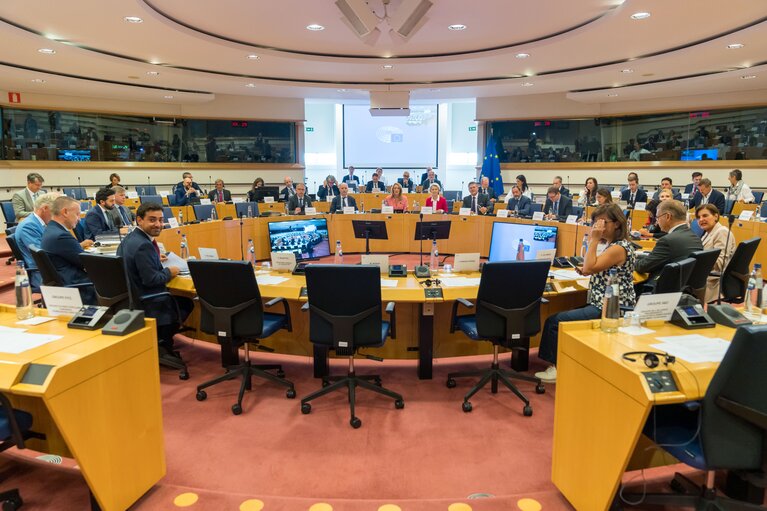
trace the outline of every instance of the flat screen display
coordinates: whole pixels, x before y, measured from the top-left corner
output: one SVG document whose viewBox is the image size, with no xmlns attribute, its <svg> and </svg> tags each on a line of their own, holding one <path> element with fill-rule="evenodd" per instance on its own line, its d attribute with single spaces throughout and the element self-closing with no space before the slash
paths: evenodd
<svg viewBox="0 0 767 511">
<path fill-rule="evenodd" d="M 60 161 L 91 161 L 91 150 L 65 150 L 59 149 L 57 155 L 57 159 Z"/>
<path fill-rule="evenodd" d="M 538 250 L 556 249 L 558 227 L 554 226 L 543 226 L 498 222 L 494 222 L 491 237 L 489 256 L 489 262 L 495 262 L 519 260 L 535 260 Z"/>
<path fill-rule="evenodd" d="M 330 255 L 330 250 L 327 220 L 323 218 L 315 218 L 311 219 L 270 222 L 268 226 L 271 252 L 291 252 L 295 254 L 297 261 L 312 259 Z"/>
<path fill-rule="evenodd" d="M 683 161 L 704 160 L 705 159 L 714 160 L 718 160 L 718 149 L 697 149 L 693 150 L 683 150 L 681 156 L 680 160 Z"/>
</svg>

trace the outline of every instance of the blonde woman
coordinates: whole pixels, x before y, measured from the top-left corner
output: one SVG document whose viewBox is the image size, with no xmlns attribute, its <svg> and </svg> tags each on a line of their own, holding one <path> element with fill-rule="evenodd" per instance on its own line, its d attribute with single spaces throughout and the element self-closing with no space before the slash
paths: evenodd
<svg viewBox="0 0 767 511">
<path fill-rule="evenodd" d="M 425 204 L 426 207 L 432 207 L 435 214 L 442 214 L 447 213 L 447 202 L 445 198 L 441 195 L 441 187 L 435 183 L 430 186 L 429 191 L 429 197 L 427 197 Z"/>
<path fill-rule="evenodd" d="M 383 204 L 392 207 L 394 211 L 404 212 L 408 210 L 408 201 L 406 196 L 402 192 L 402 186 L 396 181 L 391 188 L 391 194 L 384 199 Z"/>
</svg>

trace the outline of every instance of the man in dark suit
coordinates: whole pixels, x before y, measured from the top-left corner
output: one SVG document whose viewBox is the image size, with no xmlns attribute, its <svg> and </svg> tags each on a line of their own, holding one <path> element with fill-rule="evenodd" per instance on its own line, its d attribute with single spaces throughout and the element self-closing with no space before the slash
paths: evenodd
<svg viewBox="0 0 767 511">
<path fill-rule="evenodd" d="M 137 297 L 166 292 L 166 283 L 179 273 L 179 268 L 174 266 L 163 267 L 162 262 L 167 259 L 161 252 L 154 238 L 160 235 L 163 228 L 163 219 L 162 204 L 150 203 L 142 203 L 137 210 L 137 228 L 124 238 L 117 251 L 117 256 L 123 256 L 129 281 Z M 186 319 L 193 309 L 193 302 L 187 298 L 166 295 L 154 300 L 146 300 L 141 303 L 147 317 L 156 319 L 160 357 L 174 357 L 178 362 L 178 357 L 173 352 L 173 337 L 178 325 Z"/>
<path fill-rule="evenodd" d="M 343 177 L 342 182 L 346 183 L 353 189 L 358 189 L 360 185 L 360 178 L 354 175 L 355 169 L 351 164 L 348 168 L 349 174 Z"/>
<path fill-rule="evenodd" d="M 328 175 L 325 180 L 322 186 L 319 187 L 316 194 L 317 200 L 324 202 L 330 197 L 331 201 L 333 197 L 339 195 L 339 189 L 336 183 L 335 177 L 331 175 Z"/>
<path fill-rule="evenodd" d="M 332 213 L 343 212 L 343 207 L 352 207 L 357 211 L 357 206 L 354 197 L 348 195 L 348 187 L 347 183 L 343 182 L 339 186 L 340 195 L 336 196 L 333 200 L 331 204 L 330 212 Z"/>
<path fill-rule="evenodd" d="M 305 214 L 305 207 L 312 207 L 311 199 L 305 195 L 305 185 L 302 183 L 298 183 L 295 188 L 296 193 L 289 198 L 287 204 L 287 210 L 288 214 Z"/>
<path fill-rule="evenodd" d="M 684 191 L 691 198 L 697 193 L 703 174 L 698 171 L 692 173 L 692 183 L 686 185 Z"/>
<path fill-rule="evenodd" d="M 224 181 L 221 179 L 217 179 L 215 182 L 215 188 L 208 193 L 208 198 L 214 203 L 220 202 L 224 202 L 228 203 L 231 202 L 231 192 L 225 189 Z"/>
<path fill-rule="evenodd" d="M 669 263 L 675 262 L 688 257 L 693 252 L 703 249 L 701 238 L 694 234 L 687 225 L 687 210 L 679 201 L 667 200 L 659 203 L 656 214 L 656 218 L 661 230 L 667 234 L 657 240 L 655 247 L 649 255 L 638 258 L 634 270 L 639 273 L 650 273 L 649 279 L 645 284 L 645 290 L 654 288 L 663 267 Z"/>
<path fill-rule="evenodd" d="M 368 182 L 366 186 L 366 193 L 378 193 L 386 191 L 385 185 L 379 180 L 379 175 L 373 172 L 371 181 Z"/>
<path fill-rule="evenodd" d="M 701 205 L 706 204 L 711 204 L 715 205 L 721 214 L 724 214 L 726 203 L 726 199 L 723 193 L 714 189 L 713 188 L 711 182 L 708 178 L 702 178 L 698 184 L 698 190 L 691 200 L 691 208 L 696 208 Z"/>
<path fill-rule="evenodd" d="M 40 248 L 47 252 L 51 261 L 62 281 L 66 285 L 91 283 L 79 258 L 79 254 L 86 248 L 93 244 L 93 240 L 87 240 L 80 244 L 70 231 L 75 227 L 80 217 L 80 203 L 71 197 L 61 196 L 54 201 L 52 211 L 52 219 L 47 225 L 43 233 Z M 97 300 L 93 286 L 84 286 L 79 288 L 81 298 L 84 304 L 97 305 Z"/>
<path fill-rule="evenodd" d="M 463 199 L 463 208 L 469 208 L 472 214 L 485 215 L 491 214 L 493 210 L 493 205 L 490 201 L 488 196 L 479 193 L 479 185 L 473 181 L 469 183 L 468 187 L 470 194 Z"/>
<path fill-rule="evenodd" d="M 126 193 L 125 189 L 118 185 L 111 188 L 114 190 L 115 205 L 112 211 L 114 222 L 117 227 L 127 226 L 132 225 L 135 221 L 135 216 L 131 210 L 125 205 Z"/>
<path fill-rule="evenodd" d="M 444 189 L 442 186 L 441 182 L 437 179 L 436 175 L 433 170 L 429 166 L 427 173 L 426 178 L 422 180 L 421 184 L 423 193 L 427 193 L 430 188 L 432 184 L 437 183 L 436 184 L 440 185 L 440 189 Z"/>
<path fill-rule="evenodd" d="M 630 176 L 628 183 L 629 187 L 621 192 L 621 201 L 627 202 L 629 209 L 633 209 L 636 203 L 647 203 L 648 199 L 647 194 L 644 190 L 640 189 L 638 183 L 638 179 L 634 176 Z"/>
<path fill-rule="evenodd" d="M 189 172 L 184 172 L 182 175 L 182 181 L 178 183 L 174 186 L 173 191 L 174 195 L 179 191 L 177 190 L 184 188 L 185 179 L 189 178 L 189 182 L 191 187 L 197 191 L 199 195 L 202 195 L 202 191 L 201 187 L 197 183 L 193 181 L 193 175 Z"/>
<path fill-rule="evenodd" d="M 479 193 L 482 194 L 487 195 L 491 203 L 495 203 L 497 199 L 496 193 L 493 187 L 490 186 L 489 178 L 486 176 L 482 176 L 480 185 L 479 189 Z"/>
<path fill-rule="evenodd" d="M 296 189 L 293 184 L 292 178 L 287 175 L 284 179 L 284 188 L 280 192 L 280 201 L 284 201 L 287 202 L 291 196 L 295 195 Z"/>
<path fill-rule="evenodd" d="M 507 210 L 516 211 L 516 215 L 522 217 L 528 217 L 532 216 L 532 201 L 527 197 L 521 194 L 521 192 L 518 186 L 515 184 L 512 188 L 511 193 L 512 198 L 507 200 Z"/>
<path fill-rule="evenodd" d="M 199 204 L 200 197 L 202 196 L 202 192 L 196 184 L 192 180 L 191 175 L 187 175 L 182 182 L 177 185 L 175 192 L 175 206 L 184 206 L 194 204 Z"/>
<path fill-rule="evenodd" d="M 655 192 L 652 199 L 659 200 L 660 191 L 665 189 L 671 192 L 674 200 L 681 201 L 681 193 L 674 193 L 672 179 L 669 177 L 664 177 L 661 181 L 661 185 L 660 189 Z"/>
<path fill-rule="evenodd" d="M 115 201 L 115 191 L 111 188 L 102 188 L 97 191 L 95 198 L 96 205 L 88 211 L 85 217 L 86 238 L 94 240 L 96 235 L 107 234 L 117 234 L 118 230 L 115 223 L 113 213 Z"/>
<path fill-rule="evenodd" d="M 568 216 L 572 214 L 572 200 L 568 197 L 561 195 L 560 189 L 555 186 L 550 186 L 547 192 L 547 198 L 543 210 L 545 217 L 551 220 L 565 221 Z"/>
<path fill-rule="evenodd" d="M 569 189 L 563 186 L 562 181 L 562 177 L 560 176 L 556 176 L 554 177 L 552 186 L 553 186 L 557 187 L 560 191 L 561 195 L 569 197 L 571 196 Z"/>
<path fill-rule="evenodd" d="M 401 185 L 404 193 L 410 193 L 414 192 L 416 186 L 415 182 L 410 179 L 410 173 L 404 170 L 402 178 L 398 178 L 397 182 Z"/>
</svg>

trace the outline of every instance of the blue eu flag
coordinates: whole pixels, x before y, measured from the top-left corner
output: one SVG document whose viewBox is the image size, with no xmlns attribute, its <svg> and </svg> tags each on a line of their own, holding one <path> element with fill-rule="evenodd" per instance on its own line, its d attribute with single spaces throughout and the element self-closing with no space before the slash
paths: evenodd
<svg viewBox="0 0 767 511">
<path fill-rule="evenodd" d="M 497 196 L 504 193 L 504 187 L 501 172 L 499 157 L 496 151 L 496 143 L 494 137 L 491 135 L 488 140 L 482 167 L 481 177 L 488 177 L 491 186 L 494 190 Z"/>
</svg>

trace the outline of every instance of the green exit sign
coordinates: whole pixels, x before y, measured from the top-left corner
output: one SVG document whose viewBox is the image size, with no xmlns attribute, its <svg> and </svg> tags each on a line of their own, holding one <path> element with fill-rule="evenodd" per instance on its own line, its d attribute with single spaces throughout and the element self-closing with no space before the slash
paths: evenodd
<svg viewBox="0 0 767 511">
<path fill-rule="evenodd" d="M 469 126 L 468 129 L 469 132 L 475 132 L 477 131 L 477 127 L 475 126 Z"/>
<path fill-rule="evenodd" d="M 305 128 L 306 132 L 314 132 L 314 127 L 307 127 Z"/>
</svg>

